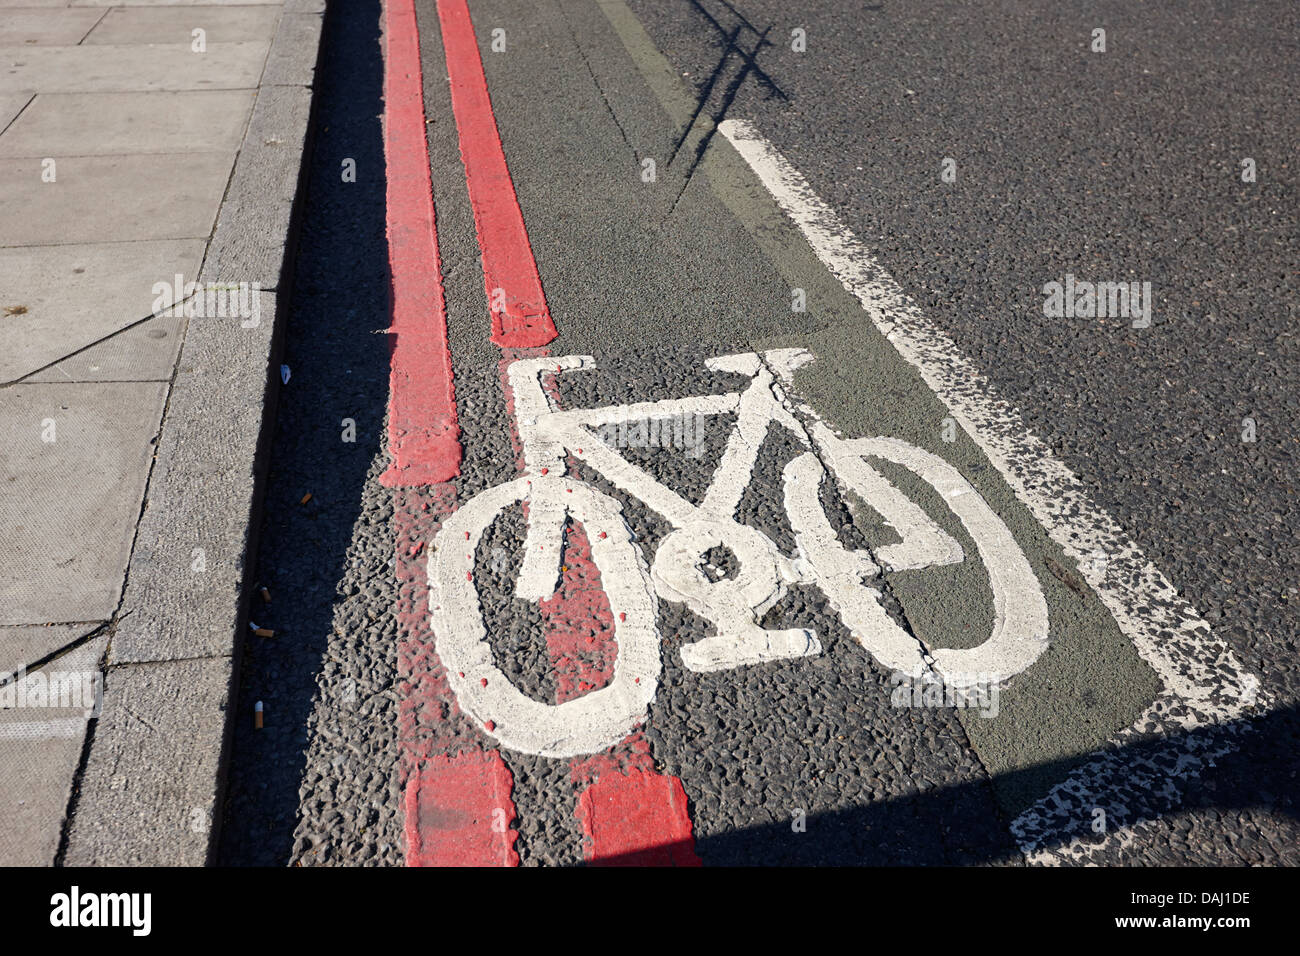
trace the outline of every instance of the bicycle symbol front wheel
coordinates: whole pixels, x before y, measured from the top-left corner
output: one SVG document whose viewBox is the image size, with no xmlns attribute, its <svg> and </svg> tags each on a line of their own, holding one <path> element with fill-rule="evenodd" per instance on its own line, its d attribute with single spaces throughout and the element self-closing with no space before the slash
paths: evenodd
<svg viewBox="0 0 1300 956">
<path fill-rule="evenodd" d="M 430 602 L 437 650 L 459 704 L 487 734 L 509 749 L 558 758 L 596 753 L 618 743 L 645 718 L 648 705 L 654 697 L 661 666 L 656 626 L 657 606 L 649 574 L 617 501 L 576 480 L 534 476 L 514 480 L 479 493 L 451 516 L 438 533 L 428 567 Z M 610 606 L 618 649 L 612 681 L 603 688 L 560 704 L 543 703 L 522 693 L 494 661 L 473 576 L 474 554 L 484 533 L 505 510 L 515 504 L 540 495 L 564 502 L 565 511 L 585 527 Z"/>
</svg>

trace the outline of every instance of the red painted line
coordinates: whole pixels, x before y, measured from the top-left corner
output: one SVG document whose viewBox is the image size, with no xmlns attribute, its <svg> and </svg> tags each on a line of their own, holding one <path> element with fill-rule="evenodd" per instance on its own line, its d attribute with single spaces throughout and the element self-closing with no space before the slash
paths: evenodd
<svg viewBox="0 0 1300 956">
<path fill-rule="evenodd" d="M 399 768 L 406 795 L 407 865 L 519 865 L 513 847 L 518 834 L 513 825 L 512 776 L 498 750 L 483 750 L 484 736 L 460 710 L 435 649 L 435 638 L 430 627 L 427 573 L 428 546 L 443 521 L 458 506 L 454 485 L 447 484 L 424 489 L 398 489 L 394 502 L 396 553 L 399 692 Z"/>
<path fill-rule="evenodd" d="M 431 758 L 408 785 L 406 793 L 407 815 L 408 866 L 473 866 L 484 865 L 517 866 L 519 861 L 514 845 L 518 833 L 509 827 L 515 816 L 515 808 L 511 798 L 512 775 L 496 752 L 469 752 L 453 757 Z"/>
<path fill-rule="evenodd" d="M 616 866 L 700 866 L 701 862 L 695 852 L 684 789 L 678 778 L 640 771 L 603 776 L 580 794 L 577 813 L 589 842 L 584 854 L 591 865 Z"/>
<path fill-rule="evenodd" d="M 398 590 L 395 612 L 398 626 L 398 674 L 400 682 L 399 740 L 405 755 L 421 761 L 432 756 L 453 754 L 479 745 L 480 736 L 458 709 L 444 669 L 435 652 L 435 638 L 430 625 L 427 565 L 430 545 L 443 521 L 457 508 L 456 489 L 449 484 L 425 489 L 400 489 L 394 498 L 395 568 Z"/>
<path fill-rule="evenodd" d="M 387 187 L 386 202 L 390 270 L 391 360 L 389 419 L 390 466 L 379 480 L 388 487 L 425 485 L 446 481 L 458 475 L 461 455 L 451 359 L 447 338 L 447 320 L 439 258 L 427 146 L 418 37 L 413 0 L 384 0 L 385 29 L 384 130 Z"/>
<path fill-rule="evenodd" d="M 637 729 L 618 744 L 604 752 L 572 760 L 570 766 L 570 779 L 579 793 L 604 776 L 635 772 L 656 773 L 654 759 L 650 752 L 650 743 L 643 730 Z"/>
<path fill-rule="evenodd" d="M 399 774 L 405 790 L 407 865 L 516 865 L 512 775 L 497 751 L 484 751 L 482 738 L 456 706 L 430 630 L 426 570 L 427 548 L 441 522 L 456 508 L 456 489 L 448 481 L 459 474 L 461 452 L 427 149 L 418 35 L 413 0 L 384 0 L 384 134 L 387 188 L 386 205 L 391 282 L 389 438 L 390 465 L 379 481 L 398 490 L 395 499 L 398 652 L 401 701 L 399 707 Z"/>
<path fill-rule="evenodd" d="M 612 613 L 597 569 L 592 559 L 589 541 L 582 524 L 570 523 L 564 538 L 561 578 L 556 593 L 541 602 L 540 611 L 552 666 L 557 678 L 556 704 L 561 704 L 602 688 L 612 680 L 617 653 Z"/>
<path fill-rule="evenodd" d="M 580 792 L 578 815 L 583 821 L 585 835 L 584 858 L 594 865 L 684 866 L 698 865 L 684 788 L 678 778 L 656 773 L 647 737 L 638 729 L 606 752 L 570 761 L 570 779 Z M 564 537 L 560 579 L 555 593 L 541 602 L 540 611 L 551 663 L 557 679 L 556 701 L 559 705 L 605 687 L 613 678 L 618 652 L 613 616 L 585 527 L 571 518 Z M 543 377 L 543 388 L 558 407 L 560 398 L 555 375 Z M 507 404 L 513 406 L 507 386 Z"/>
<path fill-rule="evenodd" d="M 402 488 L 396 500 L 400 705 L 399 739 L 406 808 L 407 861 L 409 865 L 518 865 L 511 773 L 498 751 L 483 749 L 483 738 L 456 705 L 429 626 L 425 549 L 444 518 L 456 509 L 455 487 L 444 483 L 458 474 L 461 456 L 425 134 L 418 37 L 413 0 L 385 0 L 385 118 L 393 343 L 390 406 L 390 451 L 393 461 L 382 482 Z M 451 92 L 492 315 L 492 340 L 505 350 L 538 349 L 556 336 L 500 140 L 466 0 L 438 0 Z M 570 763 L 586 840 L 584 856 L 594 864 L 697 865 L 684 789 L 679 779 L 655 773 L 647 739 L 639 730 L 609 751 Z M 560 587 L 541 607 L 552 657 L 558 676 L 557 703 L 605 686 L 612 677 L 617 654 L 611 613 L 583 528 L 575 523 L 568 534 Z"/>
<path fill-rule="evenodd" d="M 502 147 L 471 18 L 465 0 L 437 0 L 453 106 L 480 248 L 487 296 L 492 317 L 492 341 L 503 347 L 538 347 L 552 341 L 557 333 L 548 309 L 522 215 Z"/>
</svg>

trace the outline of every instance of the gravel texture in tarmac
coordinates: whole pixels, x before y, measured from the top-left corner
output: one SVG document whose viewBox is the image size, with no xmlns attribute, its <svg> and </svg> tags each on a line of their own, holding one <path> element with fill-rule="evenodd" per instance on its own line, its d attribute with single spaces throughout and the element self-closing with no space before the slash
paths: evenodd
<svg viewBox="0 0 1300 956">
<path fill-rule="evenodd" d="M 1300 660 L 1300 547 L 1293 532 L 1300 461 L 1297 318 L 1297 114 L 1294 108 L 1296 5 L 1281 0 L 1228 10 L 1206 3 L 968 5 L 950 0 L 903 4 L 824 2 L 794 6 L 774 0 L 628 0 L 655 43 L 698 96 L 715 74 L 733 29 L 746 52 L 766 33 L 767 44 L 754 57 L 783 95 L 751 77 L 737 87 L 725 114 L 749 119 L 793 162 L 935 323 L 945 330 L 1183 594 L 1262 681 L 1276 708 L 1259 734 L 1187 793 L 1188 810 L 1167 820 L 1167 837 L 1122 857 L 1127 863 L 1300 862 L 1298 807 Z M 1133 329 L 1128 319 L 1045 318 L 1043 285 L 1068 274 L 1090 281 L 1149 281 L 1155 298 L 1150 329 Z M 742 62 L 732 51 L 713 84 L 725 90 Z M 944 158 L 955 159 L 955 183 L 940 179 Z M 1096 28 L 1106 30 L 1106 53 L 1091 51 Z M 793 30 L 805 30 L 806 51 L 792 49 Z M 714 92 L 706 111 L 717 116 L 725 97 Z M 1247 158 L 1254 160 L 1255 182 L 1241 179 Z"/>
<path fill-rule="evenodd" d="M 1284 78 L 1294 71 L 1276 37 L 1295 10 L 1265 3 L 1230 19 L 1173 4 L 1104 10 L 1110 53 L 1088 52 L 1094 15 L 1040 4 L 991 9 L 929 0 L 921 5 L 632 0 L 630 6 L 710 115 L 752 119 L 858 233 L 930 318 L 947 331 L 1276 696 L 1278 710 L 1212 773 L 1186 785 L 1184 809 L 1100 863 L 1296 862 L 1296 578 L 1300 555 L 1286 529 L 1295 514 L 1294 163 L 1295 121 Z M 286 351 L 294 375 L 282 395 L 258 574 L 274 599 L 252 615 L 276 637 L 248 639 L 222 853 L 226 863 L 399 863 L 403 856 L 399 716 L 395 496 L 375 482 L 385 458 L 387 284 L 377 2 L 368 0 L 331 10 L 317 92 L 321 116 Z M 895 430 L 915 441 L 938 426 L 924 401 L 887 392 L 904 384 L 837 303 L 792 316 L 786 260 L 770 261 L 761 240 L 730 215 L 739 199 L 724 204 L 688 161 L 660 164 L 657 189 L 641 189 L 641 159 L 671 154 L 677 133 L 595 4 L 571 0 L 535 6 L 480 0 L 470 7 L 480 34 L 504 24 L 511 54 L 484 59 L 498 121 L 559 336 L 550 354 L 592 353 L 596 370 L 559 377 L 566 408 L 670 398 L 735 388 L 701 360 L 800 334 L 849 368 L 850 394 L 872 383 Z M 1151 679 L 1087 607 L 1073 608 L 1065 585 L 1047 574 L 1042 585 L 1077 657 L 1095 636 L 1098 661 L 1124 671 L 1112 689 L 1068 686 L 1105 726 L 1080 732 L 1074 702 L 1044 712 L 1057 722 L 1004 730 L 1021 763 L 995 780 L 951 709 L 889 707 L 888 678 L 846 634 L 819 591 L 792 589 L 766 624 L 817 628 L 822 656 L 709 674 L 686 671 L 677 652 L 709 627 L 681 606 L 660 602 L 663 672 L 644 732 L 657 769 L 681 777 L 705 863 L 993 863 L 1018 861 L 1007 816 L 1039 782 L 1023 767 L 1037 726 L 1090 746 L 1150 697 Z M 418 0 L 430 153 L 465 461 L 455 485 L 459 502 L 518 475 L 496 347 L 488 343 L 482 274 L 447 90 L 434 2 Z M 498 662 L 528 695 L 549 701 L 555 693 L 537 613 L 509 597 L 524 523 L 516 505 L 490 527 L 474 560 Z M 508 752 L 523 864 L 581 861 L 574 781 L 566 762 Z M 1156 293 L 1152 324 L 1043 317 L 1041 285 L 1065 277 L 1150 281 Z M 777 479 L 793 448 L 778 438 L 766 442 L 739 515 L 789 549 Z M 701 455 L 624 448 L 662 481 L 698 497 L 721 444 L 722 419 L 707 430 Z M 1037 563 L 1054 553 L 1018 523 L 1001 484 L 967 456 L 962 471 L 998 508 Z M 648 560 L 667 529 L 662 519 L 581 467 L 578 476 L 618 498 Z M 822 500 L 845 541 L 871 533 L 828 486 Z M 887 608 L 903 618 L 916 595 L 894 580 Z M 1257 159 L 1259 181 L 1245 185 L 1236 173 L 1243 155 Z M 342 158 L 357 159 L 357 183 L 339 181 Z M 956 158 L 956 183 L 940 181 L 942 158 Z M 252 730 L 254 701 L 266 703 L 266 728 Z M 794 28 L 807 30 L 807 51 L 789 48 Z M 1256 420 L 1256 441 L 1240 441 L 1244 417 Z"/>
</svg>

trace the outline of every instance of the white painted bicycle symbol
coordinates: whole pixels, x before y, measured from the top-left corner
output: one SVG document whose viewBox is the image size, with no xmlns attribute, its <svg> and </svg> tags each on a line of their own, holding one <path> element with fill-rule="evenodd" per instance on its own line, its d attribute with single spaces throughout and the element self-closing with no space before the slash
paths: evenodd
<svg viewBox="0 0 1300 956">
<path fill-rule="evenodd" d="M 954 467 L 932 453 L 891 437 L 840 439 L 806 406 L 787 397 L 794 371 L 813 357 L 803 349 L 727 355 L 705 361 L 710 370 L 749 376 L 750 385 L 739 392 L 588 409 L 556 410 L 543 387 L 543 374 L 595 367 L 591 356 L 519 360 L 508 369 L 526 466 L 522 477 L 479 493 L 450 517 L 437 535 L 428 568 L 436 647 L 460 706 L 505 748 L 557 758 L 597 753 L 622 740 L 644 720 L 661 672 L 656 597 L 683 604 L 715 626 L 713 635 L 680 648 L 682 663 L 692 671 L 712 671 L 821 654 L 819 636 L 812 629 L 765 629 L 759 621 L 793 584 L 820 587 L 854 639 L 884 667 L 913 675 L 928 671 L 952 686 L 1011 677 L 1031 665 L 1047 647 L 1048 613 L 1037 579 L 1006 525 Z M 613 615 L 617 653 L 612 680 L 604 687 L 563 703 L 549 705 L 524 695 L 494 663 L 473 574 L 473 556 L 483 534 L 504 511 L 519 502 L 528 504 L 525 552 L 514 592 L 519 599 L 538 602 L 553 595 L 560 576 L 564 526 L 569 517 L 584 525 Z M 977 648 L 930 650 L 890 617 L 870 581 L 884 570 L 916 570 L 964 561 L 961 545 L 867 461 L 876 458 L 903 467 L 934 488 L 966 529 L 988 574 L 994 610 L 993 631 Z M 702 502 L 694 505 L 603 443 L 596 430 L 613 422 L 735 413 L 736 421 Z M 765 437 L 773 424 L 787 428 L 805 449 L 785 465 L 782 476 L 784 504 L 797 547 L 793 558 L 783 554 L 768 536 L 734 520 Z M 819 493 L 826 472 L 875 510 L 902 540 L 871 552 L 844 548 L 823 509 Z M 648 568 L 618 501 L 566 473 L 565 456 L 574 456 L 672 524 Z M 701 567 L 705 554 L 719 545 L 731 550 L 741 565 L 737 575 L 713 580 Z"/>
</svg>

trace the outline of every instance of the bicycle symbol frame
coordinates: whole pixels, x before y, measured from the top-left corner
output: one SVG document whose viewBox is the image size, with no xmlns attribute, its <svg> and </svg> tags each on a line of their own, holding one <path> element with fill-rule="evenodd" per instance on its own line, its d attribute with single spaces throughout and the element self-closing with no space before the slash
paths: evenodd
<svg viewBox="0 0 1300 956">
<path fill-rule="evenodd" d="M 461 708 L 505 748 L 556 758 L 596 753 L 617 743 L 644 721 L 661 669 L 656 597 L 684 605 L 714 625 L 714 634 L 680 648 L 682 663 L 693 672 L 714 671 L 821 654 L 821 641 L 812 628 L 765 629 L 760 619 L 794 584 L 820 587 L 852 636 L 882 667 L 914 675 L 927 671 L 953 687 L 1006 679 L 1029 667 L 1048 646 L 1048 611 L 1037 578 L 1008 528 L 954 466 L 928 451 L 891 437 L 841 439 L 807 406 L 789 397 L 794 371 L 814 358 L 804 349 L 780 349 L 708 358 L 706 368 L 751 378 L 744 391 L 568 411 L 552 407 L 541 377 L 596 366 L 592 356 L 522 359 L 507 368 L 526 468 L 520 477 L 479 493 L 448 518 L 437 535 L 429 559 L 430 604 L 437 651 Z M 472 570 L 478 542 L 500 513 L 520 501 L 528 504 L 524 557 L 514 591 L 516 598 L 538 602 L 553 595 L 560 577 L 564 527 L 569 516 L 584 526 L 611 610 L 617 651 L 612 680 L 606 686 L 560 704 L 545 704 L 522 693 L 494 663 Z M 934 488 L 965 527 L 988 574 L 995 618 L 991 633 L 980 646 L 965 649 L 929 648 L 889 617 L 871 581 L 883 571 L 916 570 L 962 562 L 966 556 L 960 544 L 867 461 L 873 457 L 900 465 Z M 737 419 L 701 503 L 693 504 L 617 453 L 595 431 L 612 422 L 734 413 Z M 782 469 L 783 499 L 797 548 L 794 558 L 783 554 L 768 536 L 734 520 L 765 437 L 774 424 L 788 429 L 804 449 Z M 822 508 L 819 489 L 828 474 L 874 509 L 902 540 L 870 551 L 845 549 Z M 648 566 L 617 500 L 566 473 L 570 454 L 672 524 Z M 704 554 L 719 544 L 734 553 L 741 568 L 735 576 L 712 580 L 700 566 Z"/>
</svg>

